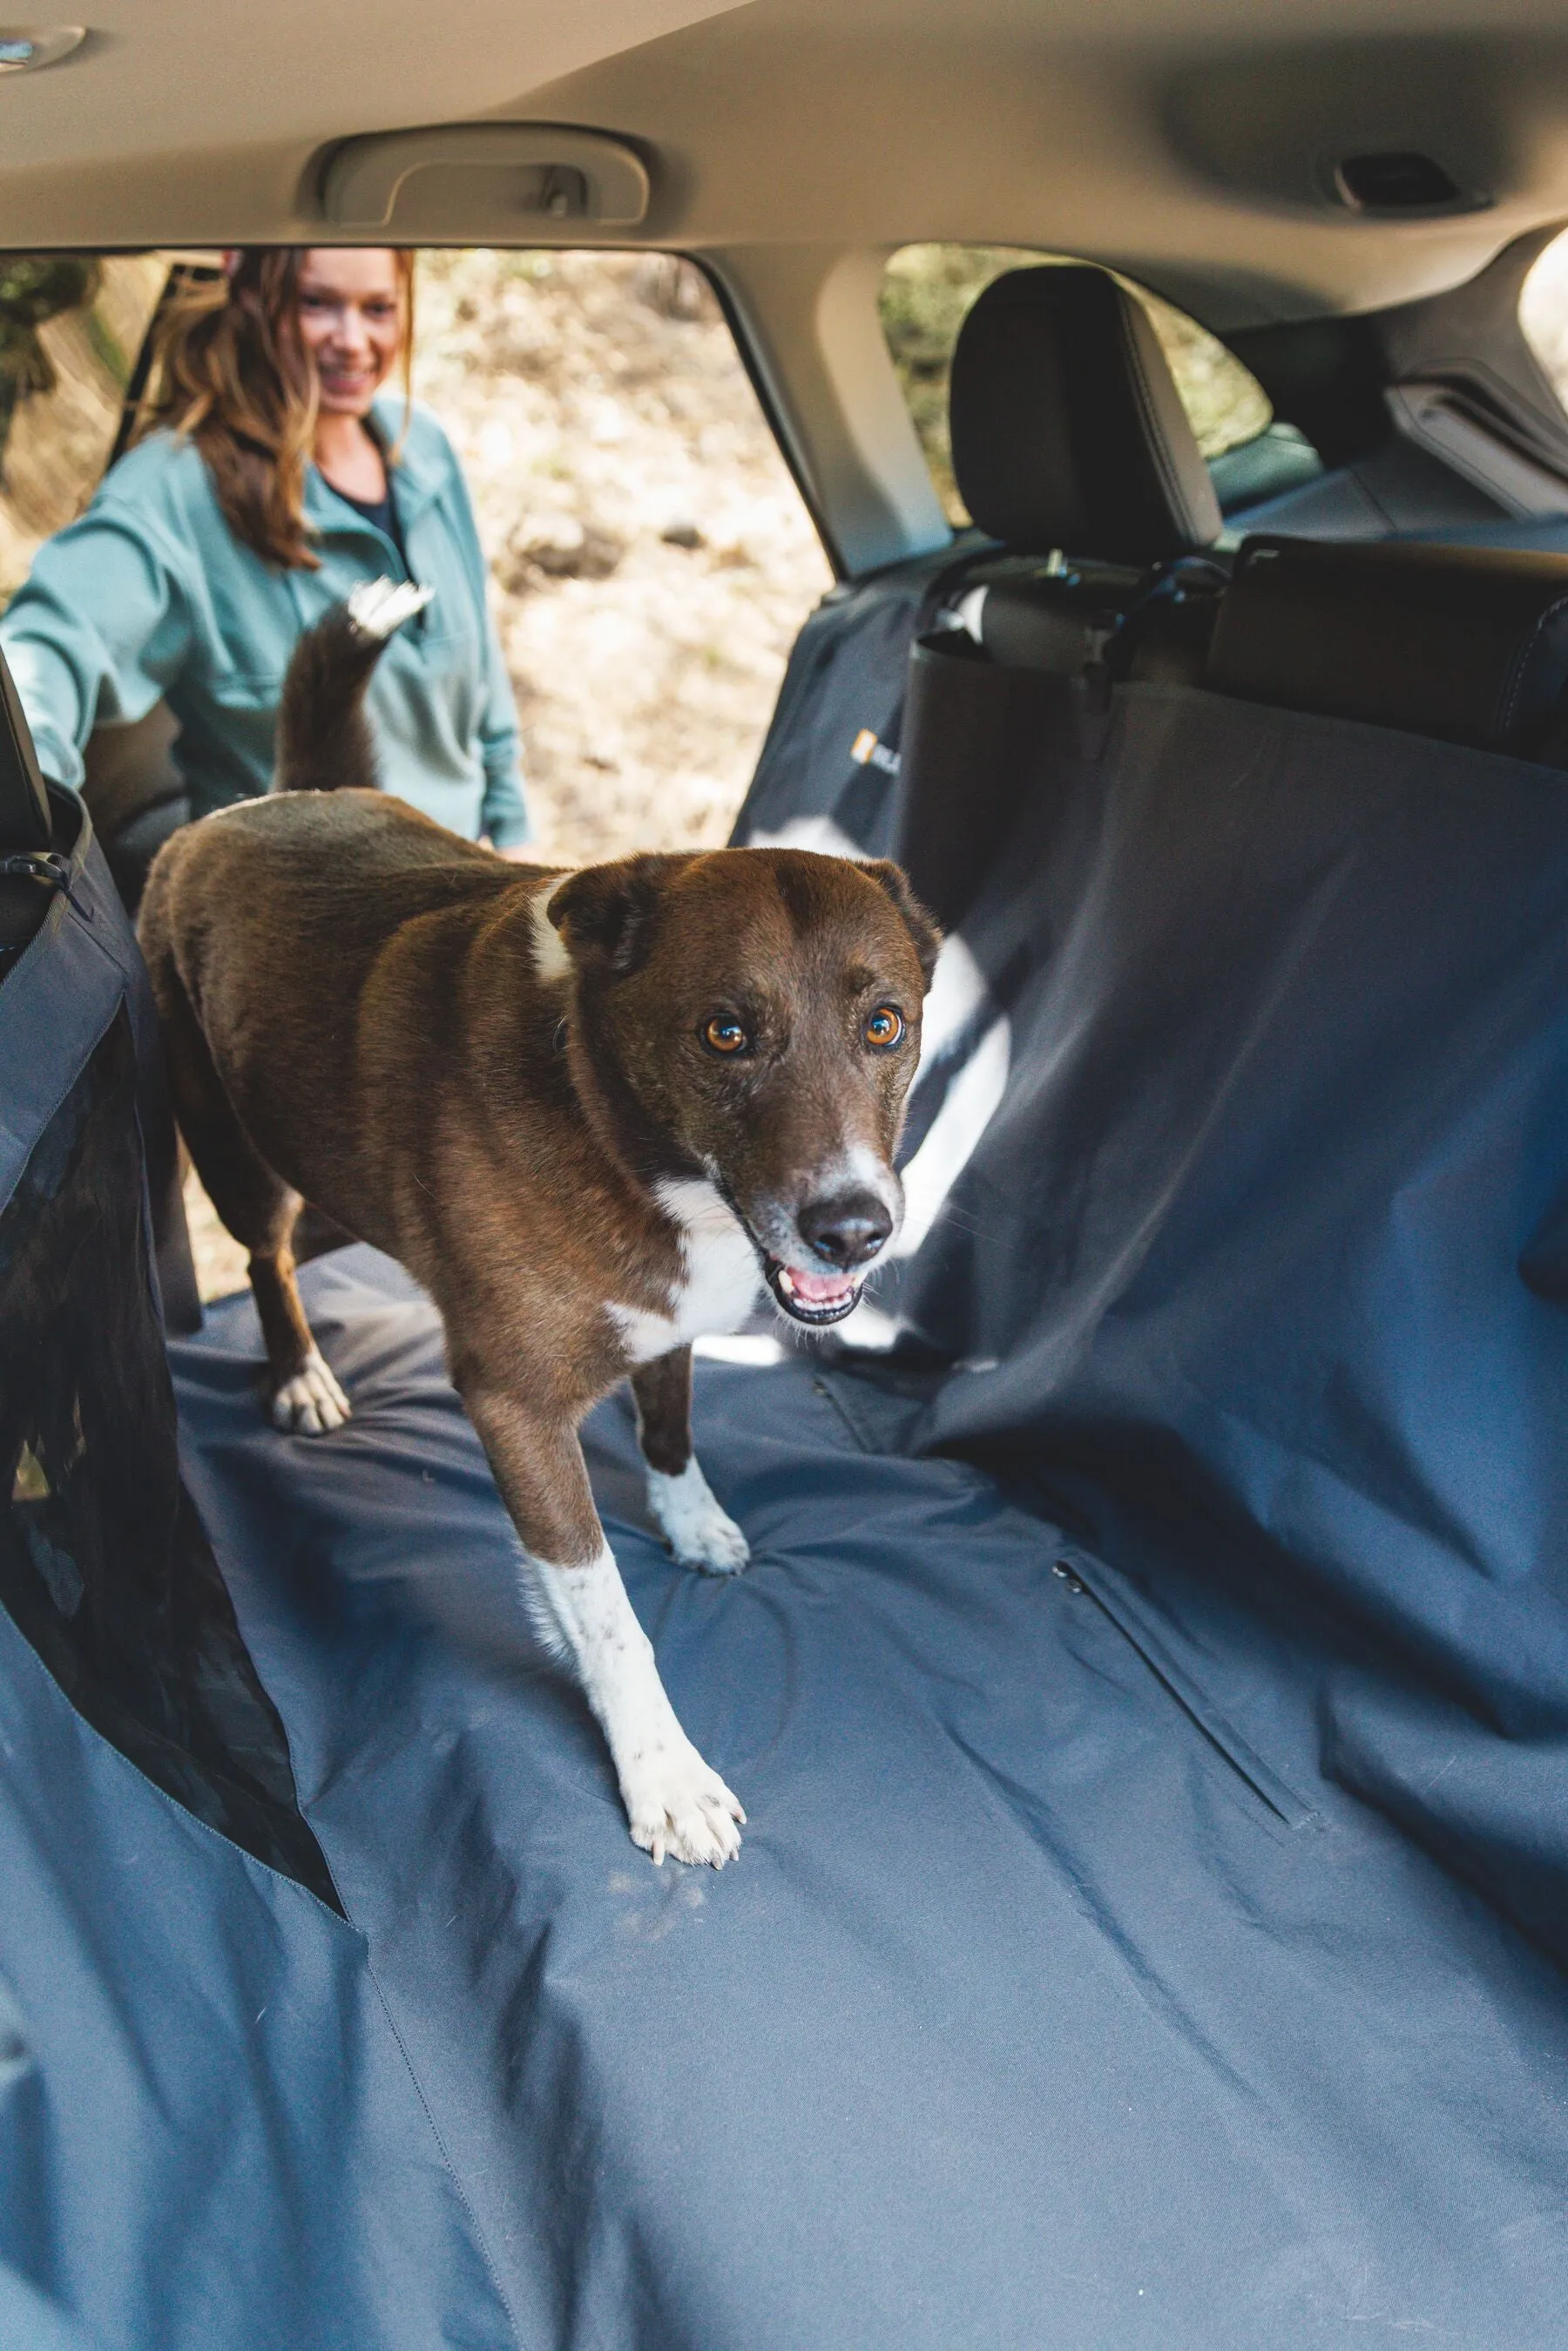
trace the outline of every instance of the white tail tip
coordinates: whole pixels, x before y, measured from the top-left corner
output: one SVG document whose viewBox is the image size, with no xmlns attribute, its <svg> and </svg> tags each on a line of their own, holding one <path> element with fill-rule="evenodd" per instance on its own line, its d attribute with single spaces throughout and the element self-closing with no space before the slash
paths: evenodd
<svg viewBox="0 0 1568 2351">
<path fill-rule="evenodd" d="M 346 601 L 350 624 L 358 635 L 370 641 L 384 642 L 432 600 L 434 590 L 410 581 L 398 582 L 385 577 L 356 586 Z"/>
</svg>

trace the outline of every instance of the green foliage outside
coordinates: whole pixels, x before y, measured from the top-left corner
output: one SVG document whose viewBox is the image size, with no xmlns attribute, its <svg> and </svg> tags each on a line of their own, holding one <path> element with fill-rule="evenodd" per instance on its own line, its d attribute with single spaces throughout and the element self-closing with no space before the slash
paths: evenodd
<svg viewBox="0 0 1568 2351">
<path fill-rule="evenodd" d="M 53 392 L 57 381 L 54 367 L 39 336 L 39 328 L 63 313 L 94 304 L 101 285 L 101 267 L 96 257 L 81 256 L 11 254 L 0 260 L 0 460 L 18 402 L 35 393 Z M 123 355 L 102 349 L 108 332 L 100 325 L 93 340 L 96 353 L 124 381 Z"/>
<path fill-rule="evenodd" d="M 879 299 L 881 324 L 938 493 L 950 522 L 961 528 L 969 518 L 954 481 L 948 429 L 948 391 L 951 355 L 963 318 L 984 287 L 1008 270 L 1058 259 L 1026 249 L 927 243 L 905 247 L 892 256 L 883 278 Z M 1129 286 L 1149 312 L 1203 454 L 1209 457 L 1256 437 L 1272 421 L 1266 395 L 1240 361 L 1194 320 L 1140 287 Z"/>
</svg>

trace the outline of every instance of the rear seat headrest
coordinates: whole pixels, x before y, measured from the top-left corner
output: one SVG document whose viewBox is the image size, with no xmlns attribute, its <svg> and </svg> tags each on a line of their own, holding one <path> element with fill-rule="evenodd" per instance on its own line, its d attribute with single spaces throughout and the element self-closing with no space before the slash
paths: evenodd
<svg viewBox="0 0 1568 2351">
<path fill-rule="evenodd" d="M 1210 480 L 1147 313 L 1106 271 L 1092 266 L 1047 265 L 1013 271 L 991 284 L 967 316 L 955 350 L 950 380 L 950 424 L 955 477 L 971 515 L 981 528 L 1023 553 L 1066 552 L 1142 567 L 1205 547 L 1219 535 L 1222 520 Z"/>
<path fill-rule="evenodd" d="M 1532 552 L 1380 542 L 1343 545 L 1258 536 L 1244 542 L 1220 609 L 1203 682 L 1211 691 L 1310 713 L 1358 720 L 1568 766 L 1563 696 L 1568 681 L 1568 557 Z"/>
</svg>

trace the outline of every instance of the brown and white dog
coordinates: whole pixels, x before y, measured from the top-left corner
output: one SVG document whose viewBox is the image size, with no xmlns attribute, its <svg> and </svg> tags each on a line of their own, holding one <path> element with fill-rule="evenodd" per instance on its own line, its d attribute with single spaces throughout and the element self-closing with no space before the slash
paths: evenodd
<svg viewBox="0 0 1568 2351">
<path fill-rule="evenodd" d="M 767 1283 L 784 1313 L 810 1326 L 841 1320 L 902 1216 L 893 1157 L 938 941 L 898 868 L 778 849 L 631 857 L 572 872 L 510 865 L 377 791 L 363 691 L 385 639 L 416 608 L 420 591 L 376 583 L 304 640 L 285 690 L 275 795 L 227 810 L 175 835 L 153 864 L 140 917 L 180 1123 L 207 1192 L 249 1259 L 277 1425 L 313 1435 L 340 1426 L 350 1405 L 316 1346 L 296 1289 L 290 1240 L 303 1198 L 408 1266 L 442 1311 L 450 1366 L 526 1552 L 525 1593 L 536 1621 L 575 1669 L 608 1744 L 635 1842 L 653 1855 L 720 1866 L 739 1849 L 742 1806 L 682 1733 L 605 1540 L 576 1435 L 584 1413 L 626 1374 L 632 1378 L 651 1509 L 680 1562 L 722 1574 L 746 1565 L 747 1541 L 707 1487 L 690 1438 L 691 1341 L 737 1326 Z"/>
</svg>

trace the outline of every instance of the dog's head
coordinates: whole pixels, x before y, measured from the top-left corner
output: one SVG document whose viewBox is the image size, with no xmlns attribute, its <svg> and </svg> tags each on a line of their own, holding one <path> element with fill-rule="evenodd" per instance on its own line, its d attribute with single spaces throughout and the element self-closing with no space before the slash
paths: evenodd
<svg viewBox="0 0 1568 2351">
<path fill-rule="evenodd" d="M 685 856 L 642 855 L 580 871 L 556 888 L 546 908 L 574 967 L 573 1075 L 596 1094 L 618 1140 L 643 1176 L 707 1176 L 748 1229 L 778 1305 L 802 1323 L 834 1323 L 853 1308 L 865 1275 L 898 1228 L 904 1202 L 892 1159 L 907 1093 L 918 1062 L 922 1007 L 940 938 L 898 867 L 774 848 Z"/>
</svg>

